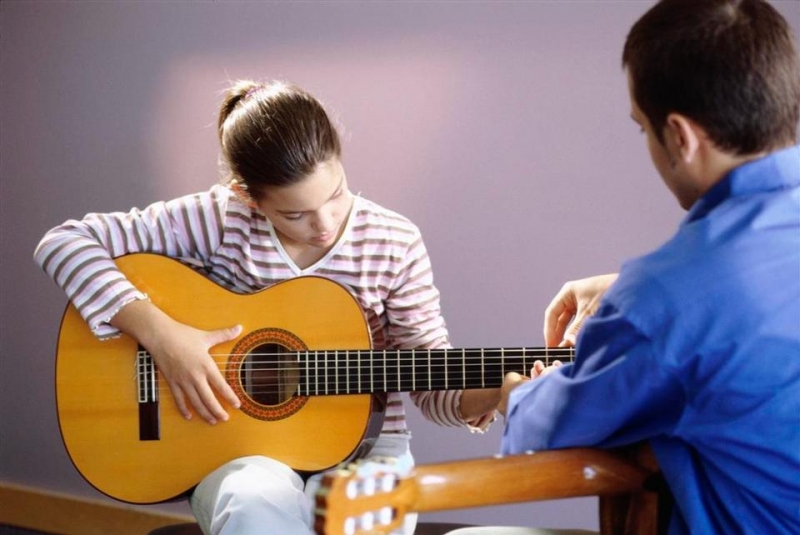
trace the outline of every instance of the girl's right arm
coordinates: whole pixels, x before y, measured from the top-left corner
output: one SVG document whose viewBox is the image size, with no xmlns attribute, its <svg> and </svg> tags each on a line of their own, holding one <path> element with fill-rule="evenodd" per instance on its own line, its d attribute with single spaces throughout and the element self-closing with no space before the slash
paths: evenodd
<svg viewBox="0 0 800 535">
<path fill-rule="evenodd" d="M 179 409 L 185 417 L 190 418 L 189 404 L 209 423 L 227 419 L 227 414 L 215 396 L 214 390 L 235 408 L 240 403 L 207 352 L 210 347 L 238 336 L 236 327 L 214 331 L 201 331 L 175 321 L 150 302 L 117 268 L 112 258 L 132 253 L 147 252 L 198 262 L 218 247 L 222 234 L 222 222 L 227 198 L 223 198 L 225 189 L 215 188 L 209 193 L 187 196 L 173 201 L 156 203 L 140 211 L 136 209 L 126 213 L 90 214 L 80 221 L 71 220 L 49 231 L 39 244 L 34 255 L 36 261 L 64 291 L 98 337 L 105 338 L 123 332 L 130 335 L 150 351 L 172 391 Z"/>
<path fill-rule="evenodd" d="M 86 321 L 97 337 L 103 338 L 119 334 L 109 321 L 123 306 L 134 300 L 147 298 L 144 294 L 132 285 L 118 269 L 112 259 L 128 254 L 145 252 L 159 254 L 189 262 L 200 262 L 215 251 L 222 239 L 222 227 L 227 200 L 224 188 L 216 187 L 209 192 L 182 197 L 168 202 L 157 202 L 142 210 L 134 209 L 128 212 L 90 213 L 81 220 L 69 220 L 46 233 L 34 253 L 34 259 L 67 295 Z"/>
</svg>

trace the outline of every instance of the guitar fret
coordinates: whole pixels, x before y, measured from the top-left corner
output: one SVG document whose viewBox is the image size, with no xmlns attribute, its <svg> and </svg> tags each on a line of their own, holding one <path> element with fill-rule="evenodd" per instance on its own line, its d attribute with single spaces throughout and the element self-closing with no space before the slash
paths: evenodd
<svg viewBox="0 0 800 535">
<path fill-rule="evenodd" d="M 416 391 L 416 353 L 414 349 L 410 349 L 409 352 L 410 365 L 411 375 L 411 391 Z"/>
<path fill-rule="evenodd" d="M 328 352 L 323 350 L 322 354 L 325 355 L 325 394 L 329 393 L 328 392 L 328 368 L 331 366 L 328 366 Z"/>
<path fill-rule="evenodd" d="M 480 351 L 481 353 L 481 388 L 486 388 L 485 375 L 485 355 L 484 350 L 482 347 Z"/>
<path fill-rule="evenodd" d="M 429 390 L 432 390 L 432 371 L 431 358 L 430 349 L 427 349 L 427 353 L 428 373 L 428 386 Z"/>
<path fill-rule="evenodd" d="M 400 363 L 402 362 L 403 358 L 403 354 L 404 353 L 400 352 L 397 357 L 397 391 L 400 392 L 402 391 L 400 387 L 401 381 L 403 377 L 402 373 L 400 371 Z"/>
<path fill-rule="evenodd" d="M 449 385 L 446 383 L 449 381 L 447 381 L 450 377 L 450 371 L 447 366 L 447 360 L 446 355 L 443 360 L 444 366 L 444 389 L 446 390 L 450 390 Z"/>
<path fill-rule="evenodd" d="M 465 349 L 462 349 L 461 353 L 462 355 L 462 388 L 466 387 L 466 380 L 467 376 L 466 369 L 466 360 Z"/>
</svg>

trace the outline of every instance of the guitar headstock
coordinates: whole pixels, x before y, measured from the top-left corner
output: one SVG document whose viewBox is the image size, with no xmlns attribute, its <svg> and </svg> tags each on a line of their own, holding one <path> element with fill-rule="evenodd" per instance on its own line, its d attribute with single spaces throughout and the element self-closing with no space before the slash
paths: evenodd
<svg viewBox="0 0 800 535">
<path fill-rule="evenodd" d="M 390 535 L 403 525 L 405 514 L 410 512 L 416 500 L 417 490 L 413 477 L 409 477 L 408 471 L 401 470 L 392 459 L 371 459 L 351 463 L 324 475 L 316 496 L 315 529 L 318 535 Z"/>
</svg>

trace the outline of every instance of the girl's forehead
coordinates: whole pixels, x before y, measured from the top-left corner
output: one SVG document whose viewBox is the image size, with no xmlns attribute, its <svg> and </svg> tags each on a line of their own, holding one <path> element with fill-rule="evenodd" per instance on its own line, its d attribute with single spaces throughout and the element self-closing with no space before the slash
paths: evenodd
<svg viewBox="0 0 800 535">
<path fill-rule="evenodd" d="M 339 160 L 334 158 L 318 164 L 314 171 L 302 180 L 287 186 L 268 188 L 260 204 L 268 206 L 272 211 L 291 213 L 315 211 L 332 199 L 342 187 L 346 187 L 346 179 L 343 168 Z"/>
</svg>

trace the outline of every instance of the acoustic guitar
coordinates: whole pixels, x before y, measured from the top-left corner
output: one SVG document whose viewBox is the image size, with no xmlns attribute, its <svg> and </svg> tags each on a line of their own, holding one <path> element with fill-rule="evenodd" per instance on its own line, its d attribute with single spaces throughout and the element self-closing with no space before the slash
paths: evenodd
<svg viewBox="0 0 800 535">
<path fill-rule="evenodd" d="M 214 283 L 188 267 L 164 256 L 135 253 L 115 260 L 122 272 L 160 308 L 178 321 L 208 330 L 242 324 L 242 334 L 235 340 L 215 346 L 210 353 L 242 402 L 241 410 L 229 410 L 230 420 L 212 426 L 197 418 L 185 420 L 178 411 L 166 382 L 162 380 L 150 354 L 128 335 L 99 342 L 73 306 L 68 304 L 60 327 L 56 364 L 56 393 L 58 418 L 63 441 L 74 466 L 89 483 L 112 498 L 133 503 L 156 503 L 182 497 L 212 470 L 232 459 L 250 455 L 264 455 L 278 460 L 301 472 L 318 472 L 366 454 L 382 428 L 386 393 L 499 387 L 507 371 L 526 373 L 535 360 L 572 360 L 572 350 L 551 348 L 507 349 L 372 350 L 368 324 L 362 309 L 347 288 L 328 279 L 314 276 L 297 277 L 252 294 L 236 294 Z"/>
</svg>

